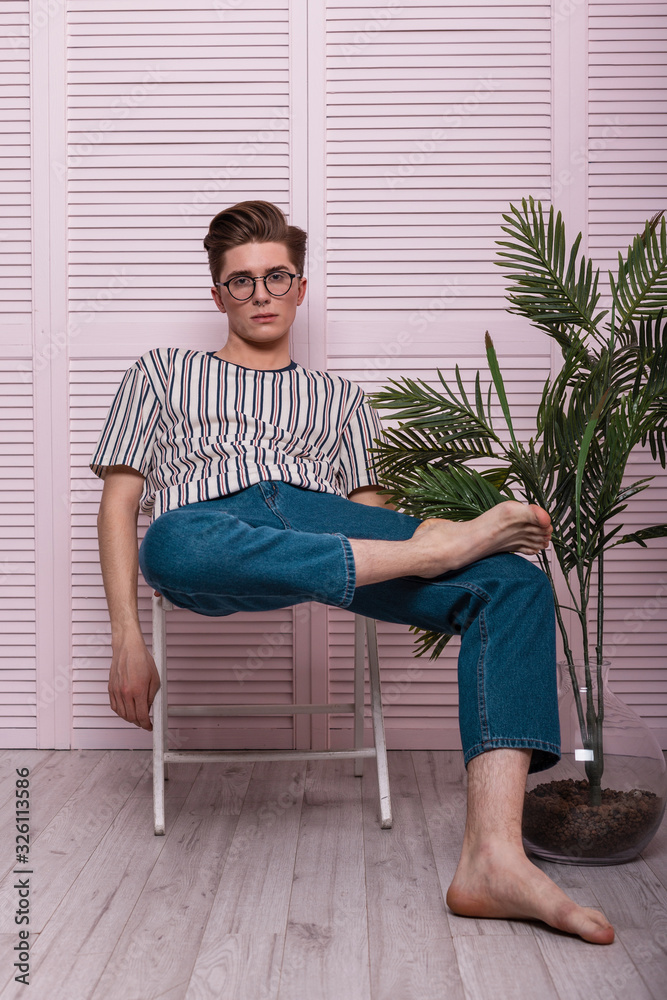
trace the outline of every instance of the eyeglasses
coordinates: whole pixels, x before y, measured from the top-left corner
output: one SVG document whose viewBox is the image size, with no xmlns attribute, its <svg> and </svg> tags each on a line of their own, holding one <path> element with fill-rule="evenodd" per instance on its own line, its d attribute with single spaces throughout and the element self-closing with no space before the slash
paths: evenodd
<svg viewBox="0 0 667 1000">
<path fill-rule="evenodd" d="M 244 301 L 250 299 L 255 294 L 256 281 L 260 279 L 264 282 L 266 291 L 273 296 L 283 296 L 291 289 L 294 278 L 301 278 L 302 275 L 279 270 L 266 275 L 253 277 L 243 275 L 235 277 L 224 283 L 215 282 L 215 286 L 227 288 L 231 296 L 237 300 Z"/>
</svg>

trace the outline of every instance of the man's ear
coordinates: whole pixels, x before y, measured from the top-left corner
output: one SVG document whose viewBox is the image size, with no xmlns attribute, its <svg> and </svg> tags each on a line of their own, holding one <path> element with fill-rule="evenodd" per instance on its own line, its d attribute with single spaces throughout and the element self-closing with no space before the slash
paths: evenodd
<svg viewBox="0 0 667 1000">
<path fill-rule="evenodd" d="M 211 286 L 211 293 L 214 301 L 218 309 L 224 314 L 226 314 L 226 310 L 224 306 L 223 302 L 218 289 L 216 286 Z"/>
<path fill-rule="evenodd" d="M 297 306 L 301 304 L 305 296 L 307 284 L 307 278 L 303 277 L 300 281 L 298 297 L 297 298 Z"/>
</svg>

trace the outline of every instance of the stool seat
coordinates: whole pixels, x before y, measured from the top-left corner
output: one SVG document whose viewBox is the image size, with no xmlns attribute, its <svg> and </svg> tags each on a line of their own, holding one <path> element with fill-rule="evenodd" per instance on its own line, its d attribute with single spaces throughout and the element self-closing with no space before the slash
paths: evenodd
<svg viewBox="0 0 667 1000">
<path fill-rule="evenodd" d="M 293 761 L 320 759 L 352 758 L 355 762 L 354 774 L 362 776 L 364 759 L 370 757 L 376 760 L 378 782 L 381 828 L 391 828 L 392 818 L 377 643 L 376 621 L 355 614 L 354 701 L 322 704 L 256 705 L 169 705 L 168 698 L 166 626 L 166 612 L 174 609 L 174 605 L 161 595 L 155 594 L 152 599 L 152 650 L 161 683 L 153 703 L 153 794 L 155 835 L 165 835 L 165 809 L 164 782 L 168 777 L 168 764 L 172 762 L 248 762 L 284 760 Z M 318 713 L 354 713 L 354 747 L 348 750 L 235 750 L 186 750 L 168 749 L 168 717 L 320 714 Z M 363 747 L 364 726 L 365 645 L 368 651 L 371 709 L 374 746 Z"/>
</svg>

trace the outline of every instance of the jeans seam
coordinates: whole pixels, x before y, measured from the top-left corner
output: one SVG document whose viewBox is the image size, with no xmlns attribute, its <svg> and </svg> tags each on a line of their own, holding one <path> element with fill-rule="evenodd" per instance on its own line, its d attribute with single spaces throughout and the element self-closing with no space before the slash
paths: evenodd
<svg viewBox="0 0 667 1000">
<path fill-rule="evenodd" d="M 488 631 L 486 626 L 485 609 L 481 609 L 478 618 L 480 633 L 480 650 L 477 673 L 478 699 L 478 705 L 480 732 L 483 741 L 489 741 L 489 729 L 488 716 L 485 697 L 485 677 L 484 673 L 485 661 L 485 655 L 488 644 Z"/>
<path fill-rule="evenodd" d="M 270 493 L 267 495 L 262 488 L 262 483 L 260 483 L 260 490 L 267 506 L 268 506 L 270 510 L 282 523 L 284 528 L 295 530 L 299 529 L 293 529 L 290 523 L 283 515 L 281 511 L 277 508 L 276 498 L 278 491 L 276 483 L 271 482 L 270 487 Z"/>
<path fill-rule="evenodd" d="M 345 561 L 346 575 L 346 585 L 342 601 L 338 606 L 342 608 L 348 607 L 354 596 L 356 585 L 356 568 L 353 553 L 349 539 L 344 535 L 340 533 L 334 533 L 335 537 L 339 538 L 341 542 Z"/>
<path fill-rule="evenodd" d="M 426 582 L 431 584 L 441 586 L 456 587 L 470 592 L 483 599 L 487 604 L 491 603 L 492 597 L 484 589 L 476 585 L 466 581 L 453 580 L 447 579 L 443 580 L 435 579 L 431 579 Z M 422 582 L 424 578 L 414 578 Z"/>
</svg>

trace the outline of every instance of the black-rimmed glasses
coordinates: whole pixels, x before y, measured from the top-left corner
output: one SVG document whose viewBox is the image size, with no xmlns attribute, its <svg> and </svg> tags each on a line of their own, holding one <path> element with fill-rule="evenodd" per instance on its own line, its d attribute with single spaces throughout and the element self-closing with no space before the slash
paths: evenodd
<svg viewBox="0 0 667 1000">
<path fill-rule="evenodd" d="M 273 296 L 283 296 L 291 289 L 294 278 L 301 278 L 302 274 L 294 274 L 280 270 L 268 274 L 253 277 L 244 275 L 237 276 L 224 283 L 215 282 L 216 286 L 227 288 L 231 296 L 240 301 L 247 300 L 254 296 L 257 280 L 263 280 L 267 292 Z"/>
</svg>

